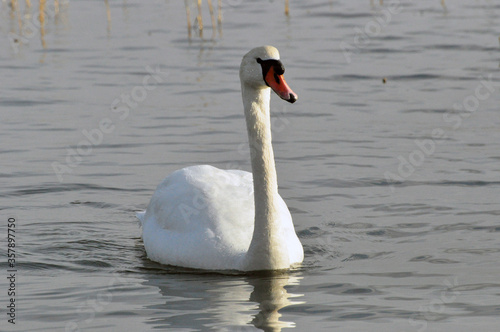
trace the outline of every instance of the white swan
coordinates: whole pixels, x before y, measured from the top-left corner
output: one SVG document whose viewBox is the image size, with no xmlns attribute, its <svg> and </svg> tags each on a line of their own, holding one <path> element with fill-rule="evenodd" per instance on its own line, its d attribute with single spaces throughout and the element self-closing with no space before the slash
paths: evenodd
<svg viewBox="0 0 500 332">
<path fill-rule="evenodd" d="M 187 167 L 172 173 L 159 184 L 146 210 L 137 214 L 143 229 L 142 237 L 148 257 L 152 260 L 164 264 L 208 270 L 235 270 L 246 271 L 287 269 L 303 260 L 303 248 L 295 232 L 289 210 L 277 190 L 277 178 L 271 140 L 270 113 L 270 87 L 283 99 L 293 103 L 298 97 L 288 86 L 283 78 L 284 68 L 279 59 L 278 50 L 270 45 L 253 49 L 244 56 L 240 68 L 242 95 L 250 145 L 252 173 L 238 170 L 222 170 L 207 165 Z"/>
</svg>

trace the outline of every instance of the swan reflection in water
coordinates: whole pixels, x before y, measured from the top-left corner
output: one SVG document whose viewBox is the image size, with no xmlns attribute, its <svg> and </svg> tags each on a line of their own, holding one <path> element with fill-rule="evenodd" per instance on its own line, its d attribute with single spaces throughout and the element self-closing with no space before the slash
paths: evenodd
<svg viewBox="0 0 500 332">
<path fill-rule="evenodd" d="M 279 310 L 291 305 L 305 303 L 300 301 L 293 301 L 292 298 L 297 298 L 303 296 L 300 294 L 287 293 L 285 286 L 292 285 L 298 285 L 301 277 L 297 277 L 283 276 L 284 277 L 266 279 L 260 278 L 250 279 L 249 283 L 255 287 L 250 297 L 251 301 L 259 303 L 259 311 L 254 317 L 252 324 L 256 327 L 266 331 L 281 331 L 282 328 L 292 328 L 296 326 L 294 322 L 281 321 L 279 320 L 282 315 L 279 312 Z"/>
<path fill-rule="evenodd" d="M 165 274 L 151 275 L 144 285 L 152 285 L 158 287 L 161 295 L 165 297 L 165 302 L 146 306 L 147 311 L 154 310 L 148 316 L 147 323 L 154 325 L 154 328 L 177 329 L 187 328 L 208 331 L 220 331 L 225 332 L 250 331 L 256 328 L 266 331 L 278 332 L 285 328 L 294 328 L 296 323 L 279 319 L 283 316 L 279 311 L 285 307 L 305 303 L 298 300 L 302 295 L 289 292 L 286 288 L 297 286 L 302 278 L 285 273 L 272 275 L 224 276 L 213 274 Z"/>
</svg>

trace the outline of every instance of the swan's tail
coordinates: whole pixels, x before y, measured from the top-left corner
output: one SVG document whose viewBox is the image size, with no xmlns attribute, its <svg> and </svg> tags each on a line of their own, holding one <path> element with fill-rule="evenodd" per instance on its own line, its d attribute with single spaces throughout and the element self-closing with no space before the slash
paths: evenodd
<svg viewBox="0 0 500 332">
<path fill-rule="evenodd" d="M 138 218 L 140 222 L 140 226 L 142 226 L 144 222 L 145 218 L 146 211 L 141 211 L 143 212 L 138 212 L 136 213 L 136 217 Z"/>
</svg>

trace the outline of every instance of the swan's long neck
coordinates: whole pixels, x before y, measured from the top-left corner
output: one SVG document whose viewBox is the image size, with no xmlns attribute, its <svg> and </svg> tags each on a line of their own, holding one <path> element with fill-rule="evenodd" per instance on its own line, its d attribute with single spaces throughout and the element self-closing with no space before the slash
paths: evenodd
<svg viewBox="0 0 500 332">
<path fill-rule="evenodd" d="M 242 84 L 243 100 L 249 140 L 254 187 L 255 217 L 254 231 L 251 243 L 246 258 L 247 269 L 261 269 L 272 270 L 285 268 L 289 267 L 289 260 L 284 239 L 280 229 L 280 218 L 277 208 L 277 177 L 271 139 L 270 100 L 270 88 L 256 88 Z"/>
</svg>

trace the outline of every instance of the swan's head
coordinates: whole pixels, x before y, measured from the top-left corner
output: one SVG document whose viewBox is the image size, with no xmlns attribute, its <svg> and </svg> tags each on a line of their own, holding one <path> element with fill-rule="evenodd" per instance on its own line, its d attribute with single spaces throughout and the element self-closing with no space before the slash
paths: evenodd
<svg viewBox="0 0 500 332">
<path fill-rule="evenodd" d="M 278 50 L 272 46 L 263 46 L 252 49 L 244 56 L 240 68 L 240 79 L 243 84 L 250 86 L 256 89 L 269 87 L 281 98 L 293 104 L 298 98 L 298 97 L 290 88 L 285 81 L 283 75 L 285 70 L 283 64 L 281 63 Z"/>
</svg>

